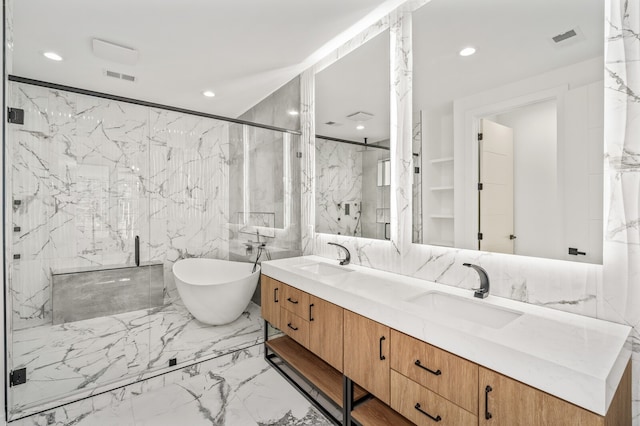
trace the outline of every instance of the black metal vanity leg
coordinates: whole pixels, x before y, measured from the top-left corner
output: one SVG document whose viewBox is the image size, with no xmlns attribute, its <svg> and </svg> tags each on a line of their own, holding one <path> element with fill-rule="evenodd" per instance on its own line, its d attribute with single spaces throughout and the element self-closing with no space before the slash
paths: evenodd
<svg viewBox="0 0 640 426">
<path fill-rule="evenodd" d="M 268 321 L 266 320 L 264 320 L 264 343 L 266 343 L 268 339 Z"/>
<path fill-rule="evenodd" d="M 351 426 L 351 413 L 353 406 L 353 393 L 354 385 L 352 380 L 347 377 L 348 376 L 343 375 L 343 425 L 347 426 Z"/>
</svg>

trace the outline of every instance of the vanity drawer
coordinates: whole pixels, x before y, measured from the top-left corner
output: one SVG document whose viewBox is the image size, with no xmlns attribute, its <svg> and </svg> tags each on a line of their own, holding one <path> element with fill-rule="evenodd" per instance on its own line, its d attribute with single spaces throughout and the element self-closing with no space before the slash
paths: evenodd
<svg viewBox="0 0 640 426">
<path fill-rule="evenodd" d="M 474 426 L 478 424 L 478 418 L 473 414 L 463 409 L 428 389 L 416 383 L 392 369 L 391 374 L 391 407 L 418 426 L 431 426 L 435 423 L 444 426 Z"/>
<path fill-rule="evenodd" d="M 285 285 L 283 291 L 282 307 L 290 312 L 295 314 L 302 318 L 306 318 L 308 321 L 309 299 L 309 295 L 305 292 L 297 289 L 288 285 Z M 287 323 L 283 323 L 282 326 L 285 327 Z"/>
<path fill-rule="evenodd" d="M 280 322 L 281 326 L 281 330 L 306 348 L 309 348 L 309 322 L 295 314 L 284 309 L 281 309 L 281 318 Z"/>
<path fill-rule="evenodd" d="M 391 368 L 458 405 L 466 410 L 478 414 L 478 366 L 471 362 L 392 329 L 391 334 Z"/>
</svg>

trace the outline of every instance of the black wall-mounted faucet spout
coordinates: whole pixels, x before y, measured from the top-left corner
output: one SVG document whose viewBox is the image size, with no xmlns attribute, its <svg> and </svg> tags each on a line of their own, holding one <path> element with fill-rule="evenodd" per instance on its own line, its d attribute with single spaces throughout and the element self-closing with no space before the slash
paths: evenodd
<svg viewBox="0 0 640 426">
<path fill-rule="evenodd" d="M 485 298 L 489 295 L 490 287 L 490 281 L 486 270 L 479 266 L 474 264 L 467 263 L 463 263 L 463 266 L 469 267 L 474 269 L 478 273 L 480 280 L 480 288 L 472 289 L 475 290 L 474 296 L 478 298 Z"/>
</svg>

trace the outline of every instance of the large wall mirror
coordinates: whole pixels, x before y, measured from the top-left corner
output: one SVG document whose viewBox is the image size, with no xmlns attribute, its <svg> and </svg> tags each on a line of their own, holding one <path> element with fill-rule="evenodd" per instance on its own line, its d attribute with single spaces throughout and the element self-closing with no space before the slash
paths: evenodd
<svg viewBox="0 0 640 426">
<path fill-rule="evenodd" d="M 315 75 L 316 111 L 315 164 L 316 232 L 379 239 L 390 239 L 390 159 L 389 141 L 390 129 L 390 100 L 389 31 L 387 30 L 319 72 Z"/>
<path fill-rule="evenodd" d="M 421 160 L 420 177 L 414 180 L 422 188 L 414 192 L 414 207 L 422 221 L 422 233 L 414 232 L 414 242 L 495 252 L 602 264 L 603 218 L 603 105 L 604 4 L 601 0 L 540 0 L 533 2 L 489 0 L 433 0 L 413 13 L 414 84 L 413 89 L 414 127 L 420 129 Z"/>
</svg>

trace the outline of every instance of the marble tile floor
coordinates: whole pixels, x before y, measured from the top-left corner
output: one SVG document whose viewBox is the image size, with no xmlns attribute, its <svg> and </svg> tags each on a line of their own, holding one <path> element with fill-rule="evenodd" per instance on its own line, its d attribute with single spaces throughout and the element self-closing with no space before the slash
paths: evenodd
<svg viewBox="0 0 640 426">
<path fill-rule="evenodd" d="M 26 367 L 28 380 L 25 384 L 12 387 L 9 396 L 10 419 L 69 402 L 179 368 L 192 363 L 217 357 L 263 342 L 263 324 L 259 306 L 251 303 L 237 321 L 227 325 L 213 327 L 200 323 L 191 316 L 182 303 L 178 301 L 149 311 L 144 310 L 64 324 L 43 326 L 13 332 L 13 369 Z M 169 361 L 172 357 L 177 359 L 178 366 L 169 367 Z"/>
<path fill-rule="evenodd" d="M 10 426 L 71 426 L 176 426 L 180 425 L 197 426 L 203 425 L 252 426 L 275 425 L 279 426 L 328 425 L 333 424 L 319 412 L 263 359 L 261 344 L 201 364 L 199 374 L 187 377 L 183 380 L 149 391 L 144 390 L 145 384 L 136 384 L 9 423 Z"/>
</svg>

